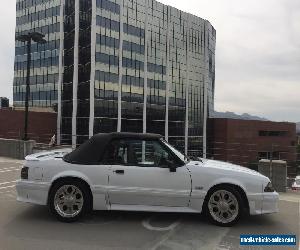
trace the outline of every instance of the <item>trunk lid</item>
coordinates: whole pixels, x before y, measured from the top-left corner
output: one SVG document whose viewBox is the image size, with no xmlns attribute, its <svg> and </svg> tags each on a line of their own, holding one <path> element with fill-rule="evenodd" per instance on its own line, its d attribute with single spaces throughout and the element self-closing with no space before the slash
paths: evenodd
<svg viewBox="0 0 300 250">
<path fill-rule="evenodd" d="M 56 159 L 61 158 L 68 153 L 69 153 L 73 150 L 71 148 L 67 148 L 65 149 L 61 149 L 49 151 L 46 151 L 33 154 L 26 156 L 25 159 L 27 161 L 40 161 L 52 159 Z"/>
</svg>

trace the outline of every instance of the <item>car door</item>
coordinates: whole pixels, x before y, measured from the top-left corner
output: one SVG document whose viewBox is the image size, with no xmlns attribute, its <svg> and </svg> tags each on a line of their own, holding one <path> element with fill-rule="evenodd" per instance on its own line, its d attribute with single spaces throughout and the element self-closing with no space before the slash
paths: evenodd
<svg viewBox="0 0 300 250">
<path fill-rule="evenodd" d="M 120 140 L 112 143 L 110 151 L 114 154 L 113 158 L 114 163 L 111 166 L 111 171 L 109 177 L 109 185 L 108 192 L 111 205 L 133 205 L 154 206 L 177 207 L 188 207 L 191 190 L 191 178 L 188 169 L 184 166 L 180 166 L 172 173 L 166 164 L 177 164 L 176 156 L 158 140 L 126 140 Z"/>
</svg>

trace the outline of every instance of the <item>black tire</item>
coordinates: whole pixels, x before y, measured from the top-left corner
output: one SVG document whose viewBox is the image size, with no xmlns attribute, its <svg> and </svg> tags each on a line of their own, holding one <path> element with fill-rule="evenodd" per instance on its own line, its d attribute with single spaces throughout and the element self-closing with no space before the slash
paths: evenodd
<svg viewBox="0 0 300 250">
<path fill-rule="evenodd" d="M 242 216 L 245 210 L 244 203 L 242 198 L 241 195 L 237 189 L 231 186 L 224 185 L 220 185 L 210 190 L 207 195 L 204 202 L 203 209 L 204 215 L 207 216 L 212 223 L 219 226 L 228 227 L 232 226 L 238 222 Z M 221 219 L 219 221 L 215 218 L 216 216 L 214 212 L 209 209 L 209 202 L 213 195 L 215 195 L 219 192 L 223 191 L 227 192 L 234 196 L 236 200 L 238 205 L 235 213 L 235 216 L 232 216 L 234 219 L 230 221 L 220 221 Z M 220 210 L 219 213 L 223 213 Z M 223 214 L 226 213 L 225 211 Z"/>
<path fill-rule="evenodd" d="M 92 199 L 89 187 L 82 181 L 75 179 L 70 178 L 66 178 L 58 181 L 52 187 L 49 194 L 48 204 L 49 210 L 50 208 L 51 213 L 55 215 L 57 219 L 63 222 L 74 222 L 78 220 L 87 213 L 91 211 L 92 207 L 91 202 Z M 59 209 L 55 207 L 55 199 L 56 193 L 64 186 L 72 186 L 77 188 L 82 193 L 82 197 L 83 201 L 82 207 L 75 216 L 69 217 L 65 217 L 61 215 L 58 211 Z"/>
</svg>

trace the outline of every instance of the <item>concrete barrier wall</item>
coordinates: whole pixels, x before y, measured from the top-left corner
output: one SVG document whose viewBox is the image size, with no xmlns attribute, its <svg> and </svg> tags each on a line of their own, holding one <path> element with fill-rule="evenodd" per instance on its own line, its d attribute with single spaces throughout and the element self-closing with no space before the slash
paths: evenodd
<svg viewBox="0 0 300 250">
<path fill-rule="evenodd" d="M 262 174 L 270 178 L 273 186 L 274 187 L 276 191 L 282 192 L 286 192 L 287 182 L 287 163 L 284 161 L 277 160 L 273 160 L 272 164 L 272 168 L 270 167 L 271 165 L 270 160 L 260 160 L 259 162 L 258 171 Z"/>
<path fill-rule="evenodd" d="M 23 160 L 26 156 L 33 153 L 33 149 L 36 143 L 36 142 L 32 140 L 26 141 L 10 139 L 4 139 L 0 138 L 0 156 Z"/>
</svg>

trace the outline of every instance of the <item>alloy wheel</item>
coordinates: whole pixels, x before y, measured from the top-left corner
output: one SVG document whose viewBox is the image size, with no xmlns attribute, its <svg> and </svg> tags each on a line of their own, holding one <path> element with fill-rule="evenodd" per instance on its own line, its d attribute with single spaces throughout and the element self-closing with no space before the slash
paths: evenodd
<svg viewBox="0 0 300 250">
<path fill-rule="evenodd" d="M 77 187 L 73 185 L 64 185 L 59 188 L 55 194 L 54 201 L 54 207 L 57 213 L 64 218 L 72 218 L 76 216 L 82 211 L 84 202 L 83 195 L 82 191 Z"/>
<path fill-rule="evenodd" d="M 239 204 L 237 199 L 234 194 L 226 190 L 217 190 L 211 195 L 209 200 L 208 203 L 208 209 L 210 214 L 214 220 L 220 223 L 225 224 L 231 223 L 231 222 L 235 220 L 239 213 Z"/>
</svg>

